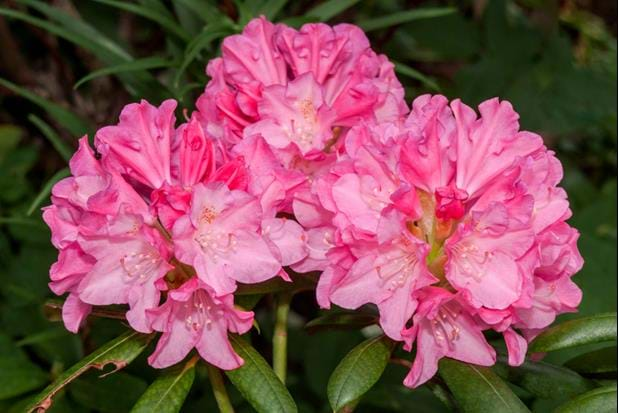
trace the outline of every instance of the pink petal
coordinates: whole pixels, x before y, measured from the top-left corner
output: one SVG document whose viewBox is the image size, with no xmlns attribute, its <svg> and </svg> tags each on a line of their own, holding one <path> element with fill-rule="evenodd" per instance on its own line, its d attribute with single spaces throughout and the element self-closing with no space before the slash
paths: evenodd
<svg viewBox="0 0 618 413">
<path fill-rule="evenodd" d="M 509 365 L 514 366 L 518 366 L 523 364 L 526 355 L 527 347 L 527 343 L 525 339 L 518 334 L 512 329 L 508 328 L 510 329 L 505 330 L 503 334 L 508 351 L 508 361 Z"/>
</svg>

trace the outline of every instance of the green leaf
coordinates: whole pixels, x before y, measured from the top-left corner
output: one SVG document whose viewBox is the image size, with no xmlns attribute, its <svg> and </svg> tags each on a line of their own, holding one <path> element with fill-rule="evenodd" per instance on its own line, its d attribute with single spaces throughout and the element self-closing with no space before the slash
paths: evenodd
<svg viewBox="0 0 618 413">
<path fill-rule="evenodd" d="M 581 395 L 558 407 L 553 413 L 580 413 L 584 412 L 605 413 L 615 413 L 617 409 L 617 389 L 616 384 L 612 386 L 607 386 L 595 389 Z"/>
<path fill-rule="evenodd" d="M 277 16 L 283 7 L 287 4 L 288 0 L 267 0 L 260 6 L 256 15 L 265 15 L 269 20 L 273 21 Z"/>
<path fill-rule="evenodd" d="M 141 378 L 129 374 L 125 372 L 118 372 L 112 375 L 106 375 L 102 377 L 98 377 L 93 374 L 87 374 L 83 377 L 78 378 L 68 386 L 68 392 L 73 400 L 92 411 L 107 413 L 128 412 L 146 390 L 148 386 L 146 381 Z"/>
<path fill-rule="evenodd" d="M 40 387 L 46 383 L 46 374 L 36 365 L 31 362 L 23 351 L 14 344 L 8 336 L 0 333 L 0 400 L 7 399 L 22 394 Z"/>
<path fill-rule="evenodd" d="M 365 341 L 357 346 L 344 357 L 332 374 L 328 382 L 327 393 L 330 404 L 333 410 L 337 411 L 352 402 L 358 399 L 368 391 L 379 379 L 387 365 L 395 344 L 385 336 L 379 336 Z"/>
<path fill-rule="evenodd" d="M 367 32 L 370 31 L 382 29 L 417 20 L 439 17 L 457 12 L 455 8 L 446 7 L 444 8 L 419 8 L 403 12 L 399 12 L 377 18 L 364 20 L 356 23 Z"/>
<path fill-rule="evenodd" d="M 208 4 L 209 2 L 205 0 L 175 0 L 179 3 L 191 10 L 205 22 L 209 24 L 213 24 L 217 23 L 226 24 L 233 26 L 234 22 L 225 14 L 220 11 L 216 5 Z"/>
<path fill-rule="evenodd" d="M 330 0 L 319 4 L 308 11 L 305 15 L 316 18 L 320 21 L 325 21 L 329 20 L 359 2 L 359 0 Z"/>
<path fill-rule="evenodd" d="M 359 312 L 347 311 L 331 311 L 310 321 L 305 325 L 305 329 L 310 333 L 322 330 L 337 329 L 360 329 L 369 325 L 376 324 L 378 320 L 376 316 L 372 314 L 364 314 Z"/>
<path fill-rule="evenodd" d="M 605 313 L 567 321 L 552 327 L 544 332 L 534 339 L 529 348 L 529 352 L 549 352 L 583 345 L 616 340 L 617 328 L 617 322 L 616 313 Z"/>
<path fill-rule="evenodd" d="M 566 362 L 565 366 L 573 370 L 583 374 L 601 374 L 615 372 L 617 371 L 617 349 L 616 345 L 611 347 L 603 348 L 580 355 Z"/>
<path fill-rule="evenodd" d="M 141 334 L 133 331 L 129 331 L 104 345 L 61 374 L 56 380 L 35 397 L 31 401 L 26 409 L 27 412 L 32 412 L 40 408 L 47 409 L 52 405 L 54 396 L 68 384 L 91 368 L 95 368 L 101 370 L 110 364 L 114 365 L 116 371 L 123 368 L 135 359 L 146 347 L 154 335 Z"/>
<path fill-rule="evenodd" d="M 52 188 L 57 182 L 71 174 L 68 168 L 64 168 L 57 172 L 48 180 L 34 200 L 32 202 L 26 214 L 27 216 L 31 216 L 34 211 L 46 200 L 47 200 L 51 192 Z"/>
<path fill-rule="evenodd" d="M 153 383 L 140 398 L 136 405 L 132 408 L 131 413 L 149 413 L 153 412 L 162 413 L 174 413 L 179 412 L 192 386 L 195 376 L 195 363 L 198 359 L 193 359 L 181 367 L 173 368 L 166 372 Z"/>
<path fill-rule="evenodd" d="M 297 412 L 297 408 L 294 401 L 286 388 L 276 375 L 272 369 L 260 354 L 248 343 L 240 337 L 235 335 L 230 335 L 230 340 L 235 350 L 244 360 L 243 366 L 235 370 L 226 371 L 226 375 L 243 396 L 258 413 L 288 413 Z"/>
<path fill-rule="evenodd" d="M 158 68 L 169 67 L 174 65 L 174 62 L 160 57 L 155 56 L 146 58 L 140 59 L 103 68 L 92 72 L 75 83 L 74 89 L 78 89 L 82 85 L 89 81 L 102 76 L 131 72 L 142 71 Z"/>
<path fill-rule="evenodd" d="M 519 367 L 509 367 L 506 363 L 506 359 L 500 358 L 501 363 L 495 366 L 496 372 L 506 380 L 519 386 L 532 394 L 541 398 L 549 399 L 556 398 L 568 398 L 593 389 L 594 385 L 591 381 L 584 378 L 575 372 L 563 367 L 541 362 L 533 362 L 527 361 Z"/>
<path fill-rule="evenodd" d="M 440 91 L 440 88 L 436 81 L 430 78 L 413 68 L 402 63 L 398 62 L 392 61 L 395 65 L 395 71 L 400 74 L 411 78 L 419 81 L 428 88 L 436 91 Z"/>
<path fill-rule="evenodd" d="M 7 80 L 0 78 L 0 84 L 13 92 L 39 106 L 46 111 L 49 115 L 70 132 L 73 136 L 81 136 L 87 133 L 91 130 L 91 126 L 81 118 L 70 111 L 48 100 L 41 97 L 30 91 Z M 2 14 L 2 10 L 0 8 L 0 14 Z"/>
<path fill-rule="evenodd" d="M 143 17 L 156 23 L 166 30 L 170 33 L 187 42 L 191 39 L 190 35 L 175 21 L 173 17 L 165 7 L 159 6 L 160 2 L 147 2 L 151 4 L 138 4 L 125 1 L 111 0 L 93 0 L 96 2 L 120 9 Z"/>
<path fill-rule="evenodd" d="M 225 36 L 230 33 L 232 27 L 224 23 L 222 24 L 211 25 L 207 27 L 197 36 L 189 42 L 184 53 L 183 61 L 177 70 L 174 79 L 174 84 L 177 89 L 182 75 L 191 62 L 193 62 L 201 51 L 210 45 L 212 41 Z"/>
<path fill-rule="evenodd" d="M 68 162 L 72 156 L 74 151 L 67 145 L 49 125 L 40 118 L 34 114 L 30 114 L 28 117 L 29 121 L 35 125 L 48 140 L 56 150 L 60 154 L 64 160 Z"/>
<path fill-rule="evenodd" d="M 503 413 L 524 412 L 530 412 L 523 403 L 513 392 L 506 383 L 499 378 L 490 368 L 463 363 L 452 359 L 444 358 L 439 363 L 439 374 L 446 383 L 458 405 L 464 413 L 472 413 L 499 412 Z"/>
</svg>

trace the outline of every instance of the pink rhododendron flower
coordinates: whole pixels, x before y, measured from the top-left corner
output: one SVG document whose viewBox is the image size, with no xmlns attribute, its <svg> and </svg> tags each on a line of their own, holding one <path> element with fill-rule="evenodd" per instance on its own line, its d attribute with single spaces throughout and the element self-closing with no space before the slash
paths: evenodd
<svg viewBox="0 0 618 413">
<path fill-rule="evenodd" d="M 173 229 L 173 236 L 178 258 L 182 262 L 192 265 L 196 270 L 199 277 L 221 295 L 232 293 L 236 287 L 236 282 L 255 283 L 271 278 L 276 275 L 281 267 L 281 252 L 271 249 L 261 232 L 262 215 L 258 199 L 244 192 L 229 190 L 225 185 L 217 183 L 206 186 L 198 185 L 193 188 L 192 203 L 190 213 L 177 220 Z"/>
<path fill-rule="evenodd" d="M 72 176 L 59 182 L 52 190 L 52 205 L 44 210 L 44 218 L 52 230 L 52 242 L 60 251 L 58 260 L 50 270 L 50 288 L 57 294 L 69 294 L 62 311 L 65 324 L 70 331 L 76 332 L 94 305 L 127 304 L 126 318 L 132 328 L 141 332 L 160 331 L 164 333 L 151 362 L 155 367 L 164 367 L 179 361 L 194 347 L 208 361 L 222 368 L 237 368 L 243 361 L 232 351 L 227 338 L 227 331 L 245 333 L 252 325 L 253 313 L 234 310 L 232 294 L 237 282 L 250 283 L 260 282 L 278 275 L 290 280 L 281 267 L 302 262 L 308 254 L 304 229 L 294 221 L 276 217 L 279 211 L 277 203 L 269 203 L 266 193 L 261 198 L 246 192 L 249 185 L 247 167 L 243 157 L 232 153 L 219 141 L 213 139 L 197 119 L 193 118 L 176 129 L 174 123 L 175 101 L 167 100 L 158 108 L 144 101 L 124 107 L 117 126 L 107 126 L 98 131 L 95 139 L 100 161 L 83 137 L 78 151 L 71 161 Z M 176 322 L 178 316 L 186 324 L 181 331 Z M 162 295 L 168 296 L 165 304 L 161 304 Z M 264 213 L 262 205 L 269 205 Z"/>
<path fill-rule="evenodd" d="M 209 62 L 207 73 L 212 79 L 197 102 L 200 118 L 207 122 L 214 135 L 234 143 L 247 134 L 244 128 L 251 126 L 254 132 L 264 132 L 264 138 L 274 140 L 276 148 L 281 149 L 290 144 L 304 154 L 323 145 L 329 134 L 331 126 L 350 126 L 358 119 L 396 119 L 407 110 L 403 98 L 403 89 L 393 72 L 393 65 L 383 56 L 376 55 L 371 49 L 368 40 L 360 28 L 345 23 L 333 27 L 320 23 L 307 24 L 296 30 L 281 24 L 275 25 L 262 17 L 251 20 L 241 34 L 230 36 L 223 40 L 222 57 Z M 269 137 L 267 132 L 275 132 L 277 137 Z"/>
<path fill-rule="evenodd" d="M 403 384 L 414 388 L 434 376 L 442 356 L 484 366 L 495 364 L 496 352 L 483 335 L 489 329 L 503 335 L 511 366 L 524 363 L 528 342 L 564 312 L 576 311 L 582 294 L 571 278 L 584 264 L 577 248 L 578 232 L 565 222 L 571 215 L 565 191 L 558 186 L 563 176 L 560 163 L 537 134 L 520 130 L 518 116 L 509 102 L 491 99 L 480 104 L 477 112 L 460 101 L 427 95 L 415 98 L 410 113 L 403 99 L 403 90 L 387 57 L 375 54 L 361 29 L 352 25 L 305 24 L 298 30 L 260 18 L 250 21 L 242 33 L 224 38 L 221 57 L 208 63 L 209 81 L 193 115 L 176 128 L 176 101 L 166 100 L 157 107 L 145 101 L 125 106 L 116 125 L 102 127 L 95 135 L 96 155 L 84 137 L 70 163 L 71 175 L 52 187 L 52 204 L 42 212 L 60 255 L 50 270 L 50 290 L 66 297 L 62 316 L 68 330 L 76 333 L 94 306 L 117 304 L 126 306 L 126 320 L 135 331 L 161 333 L 155 352 L 147 360 L 160 369 L 180 362 L 194 349 L 208 362 L 222 369 L 235 369 L 244 363 L 229 343 L 228 332 L 243 334 L 251 328 L 254 314 L 234 307 L 234 293 L 244 284 L 256 284 L 278 276 L 291 282 L 288 272 L 322 272 L 315 293 L 319 306 L 356 309 L 369 303 L 377 308 L 383 333 L 417 355 Z"/>
<path fill-rule="evenodd" d="M 200 355 L 208 362 L 220 368 L 228 370 L 240 367 L 244 361 L 234 351 L 228 340 L 228 331 L 241 334 L 246 332 L 251 328 L 253 321 L 253 312 L 240 311 L 233 307 L 233 295 L 218 296 L 203 282 L 194 277 L 180 287 L 169 292 L 166 302 L 156 309 L 148 311 L 148 316 L 154 329 L 163 333 L 154 352 L 148 359 L 151 365 L 158 368 L 164 368 L 182 361 L 192 349 L 196 348 Z"/>
<path fill-rule="evenodd" d="M 529 338 L 551 323 L 557 314 L 576 309 L 582 294 L 569 278 L 581 268 L 582 260 L 576 248 L 577 232 L 564 222 L 570 215 L 564 191 L 557 186 L 562 175 L 559 163 L 543 145 L 540 136 L 519 130 L 518 117 L 509 103 L 492 99 L 479 105 L 480 116 L 456 99 L 450 106 L 443 96 L 427 96 L 416 98 L 410 115 L 403 121 L 358 125 L 347 134 L 341 159 L 313 183 L 313 191 L 317 193 L 322 207 L 333 214 L 334 246 L 326 255 L 332 263 L 326 268 L 318 286 L 318 302 L 327 307 L 331 303 L 353 309 L 367 303 L 374 303 L 380 311 L 380 325 L 390 338 L 406 341 L 409 350 L 416 343 L 417 357 L 405 384 L 415 387 L 429 379 L 436 372 L 438 359 L 445 356 L 482 365 L 492 365 L 496 354 L 483 337 L 482 331 L 492 329 L 504 334 L 511 365 L 522 364 L 528 345 L 520 333 Z M 340 252 L 344 246 L 348 258 L 342 261 Z"/>
<path fill-rule="evenodd" d="M 282 24 L 273 24 L 262 17 L 250 21 L 242 33 L 225 38 L 222 45 L 222 57 L 209 62 L 207 72 L 211 79 L 196 105 L 198 109 L 196 115 L 206 126 L 210 133 L 231 145 L 235 144 L 234 153 L 257 160 L 248 164 L 253 187 L 258 186 L 261 194 L 267 190 L 271 202 L 276 202 L 281 210 L 292 213 L 291 205 L 296 197 L 316 197 L 309 193 L 307 184 L 334 162 L 342 139 L 350 128 L 360 121 L 370 122 L 397 119 L 407 111 L 403 98 L 403 88 L 395 76 L 392 63 L 372 51 L 364 33 L 357 26 L 342 24 L 332 27 L 321 23 L 304 25 L 298 31 Z M 310 207 L 315 210 L 320 203 L 312 198 Z M 325 217 L 321 222 L 310 227 L 322 226 L 326 221 Z"/>
</svg>

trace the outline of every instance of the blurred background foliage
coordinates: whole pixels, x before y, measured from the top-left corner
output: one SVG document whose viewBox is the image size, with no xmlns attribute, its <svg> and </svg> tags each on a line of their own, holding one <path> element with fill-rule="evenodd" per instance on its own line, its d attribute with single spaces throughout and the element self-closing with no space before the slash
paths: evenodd
<svg viewBox="0 0 618 413">
<path fill-rule="evenodd" d="M 81 135 L 115 122 L 122 106 L 145 97 L 155 103 L 171 96 L 190 112 L 195 99 L 208 80 L 203 71 L 208 60 L 217 54 L 221 38 L 240 30 L 251 17 L 261 14 L 297 26 L 307 21 L 350 22 L 365 27 L 375 49 L 394 60 L 409 101 L 421 93 L 439 92 L 474 105 L 495 95 L 511 101 L 520 113 L 523 127 L 541 133 L 563 162 L 565 170 L 563 185 L 568 190 L 574 215 L 570 222 L 581 231 L 580 248 L 587 264 L 575 279 L 585 292 L 580 315 L 616 310 L 616 122 L 616 2 L 599 0 L 473 0 L 461 1 L 345 0 L 321 2 L 273 0 L 222 1 L 196 0 L 142 0 L 131 2 L 108 0 L 6 0 L 0 8 L 0 382 L 0 412 L 20 411 L 24 399 L 97 347 L 124 331 L 122 324 L 114 320 L 91 318 L 79 336 L 66 332 L 53 311 L 46 311 L 48 268 L 57 256 L 49 241 L 50 234 L 40 219 L 40 207 L 48 203 L 50 185 L 67 174 L 66 162 Z M 326 396 L 327 379 L 342 357 L 364 337 L 360 332 L 328 332 L 309 334 L 302 326 L 319 313 L 311 293 L 302 293 L 294 298 L 291 315 L 289 388 L 302 412 L 329 412 Z M 158 373 L 145 364 L 145 353 L 125 370 L 100 380 L 96 372 L 88 373 L 71 384 L 56 402 L 51 412 L 127 412 Z M 427 388 L 411 391 L 400 385 L 405 368 L 390 365 L 381 381 L 363 400 L 357 411 L 394 411 L 438 412 L 448 410 Z M 183 412 L 212 411 L 216 409 L 205 371 L 200 368 Z M 269 358 L 273 302 L 266 296 L 255 309 L 262 333 L 253 332 L 254 344 Z M 546 411 L 565 395 L 535 400 L 520 389 L 518 394 L 536 411 Z M 249 405 L 229 386 L 239 412 L 252 411 Z M 558 363 L 587 348 L 550 356 Z M 429 9 L 424 17 L 408 12 L 418 8 Z M 449 10 L 436 12 L 435 7 L 453 7 Z"/>
</svg>

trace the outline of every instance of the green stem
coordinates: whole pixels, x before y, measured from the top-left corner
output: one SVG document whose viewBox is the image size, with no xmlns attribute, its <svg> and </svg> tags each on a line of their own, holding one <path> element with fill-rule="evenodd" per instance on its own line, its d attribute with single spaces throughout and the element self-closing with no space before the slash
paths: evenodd
<svg viewBox="0 0 618 413">
<path fill-rule="evenodd" d="M 218 368 L 208 363 L 206 363 L 208 371 L 208 374 L 213 391 L 220 413 L 235 413 L 226 390 L 224 381 L 220 371 Z"/>
<path fill-rule="evenodd" d="M 275 373 L 284 384 L 286 380 L 287 364 L 287 326 L 290 303 L 292 298 L 292 294 L 283 292 L 277 296 L 276 307 L 276 317 L 273 340 L 273 368 Z"/>
</svg>

